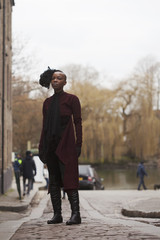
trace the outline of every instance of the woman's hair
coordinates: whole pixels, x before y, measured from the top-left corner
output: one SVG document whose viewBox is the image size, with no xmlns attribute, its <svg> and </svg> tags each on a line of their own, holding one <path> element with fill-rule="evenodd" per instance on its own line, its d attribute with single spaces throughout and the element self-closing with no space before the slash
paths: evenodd
<svg viewBox="0 0 160 240">
<path fill-rule="evenodd" d="M 54 72 L 60 72 L 64 74 L 65 75 L 65 79 L 67 78 L 65 74 L 60 70 L 55 69 L 51 69 L 49 66 L 48 69 L 41 74 L 40 76 L 39 83 L 40 85 L 49 89 L 50 84 L 52 79 L 52 76 Z"/>
</svg>

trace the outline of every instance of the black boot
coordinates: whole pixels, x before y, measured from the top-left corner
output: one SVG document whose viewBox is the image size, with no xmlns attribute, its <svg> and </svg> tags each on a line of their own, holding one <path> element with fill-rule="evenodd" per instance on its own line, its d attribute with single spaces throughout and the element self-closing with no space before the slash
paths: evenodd
<svg viewBox="0 0 160 240">
<path fill-rule="evenodd" d="M 63 219 L 61 213 L 61 191 L 59 187 L 52 185 L 50 185 L 50 193 L 52 205 L 53 207 L 54 215 L 52 219 L 47 221 L 48 224 L 53 224 L 62 223 L 63 221 Z"/>
<path fill-rule="evenodd" d="M 66 223 L 66 225 L 80 224 L 81 222 L 80 212 L 79 207 L 79 197 L 78 190 L 73 190 L 72 193 L 68 194 L 68 198 L 71 206 L 72 214 L 71 212 L 71 217 Z"/>
</svg>

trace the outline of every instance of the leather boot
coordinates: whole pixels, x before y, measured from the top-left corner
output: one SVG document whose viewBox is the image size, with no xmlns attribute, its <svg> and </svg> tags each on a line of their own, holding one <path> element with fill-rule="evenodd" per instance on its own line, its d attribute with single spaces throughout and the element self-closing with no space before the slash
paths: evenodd
<svg viewBox="0 0 160 240">
<path fill-rule="evenodd" d="M 66 225 L 80 224 L 81 222 L 80 212 L 79 205 L 79 197 L 78 190 L 73 190 L 69 195 L 68 193 L 68 197 L 71 207 L 71 212 L 72 210 L 71 217 L 66 223 Z"/>
<path fill-rule="evenodd" d="M 54 186 L 55 185 L 50 185 L 50 195 L 53 208 L 54 214 L 54 215 L 51 220 L 48 220 L 47 223 L 49 224 L 53 224 L 62 223 L 63 221 L 63 219 L 61 213 L 61 191 L 60 187 Z"/>
</svg>

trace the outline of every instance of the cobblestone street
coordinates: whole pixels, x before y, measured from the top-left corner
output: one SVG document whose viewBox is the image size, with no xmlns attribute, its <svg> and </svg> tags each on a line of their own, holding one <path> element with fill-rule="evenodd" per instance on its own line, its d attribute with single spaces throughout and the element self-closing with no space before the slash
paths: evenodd
<svg viewBox="0 0 160 240">
<path fill-rule="evenodd" d="M 65 223 L 70 216 L 70 207 L 67 199 L 62 201 L 62 206 L 63 218 L 64 222 L 61 224 L 49 225 L 45 222 L 52 217 L 52 208 L 49 200 L 42 216 L 38 219 L 33 219 L 22 224 L 20 228 L 16 232 L 10 240 L 23 240 L 30 239 L 34 240 L 39 239 L 63 239 L 67 240 L 76 239 L 111 239 L 115 240 L 122 239 L 134 239 L 132 240 L 141 239 L 160 239 L 160 228 L 154 226 L 154 220 L 150 221 L 145 219 L 134 219 L 125 217 L 120 214 L 120 208 L 117 207 L 121 204 L 119 203 L 113 203 L 118 201 L 114 197 L 112 208 L 111 205 L 105 206 L 100 204 L 106 194 L 104 190 L 104 192 L 95 191 L 95 192 L 80 192 L 81 206 L 82 224 L 78 225 L 70 226 L 66 226 Z M 96 200 L 101 195 L 101 201 L 95 204 Z M 112 209 L 114 205 L 117 209 Z M 100 210 L 97 209 L 102 209 L 102 213 Z M 111 198 L 114 196 L 111 194 Z M 108 197 L 108 203 L 109 201 L 109 195 Z"/>
</svg>

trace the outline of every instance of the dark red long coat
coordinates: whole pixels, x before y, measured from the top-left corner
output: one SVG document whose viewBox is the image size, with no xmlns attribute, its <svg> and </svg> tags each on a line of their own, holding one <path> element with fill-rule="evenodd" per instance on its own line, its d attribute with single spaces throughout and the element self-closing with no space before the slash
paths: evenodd
<svg viewBox="0 0 160 240">
<path fill-rule="evenodd" d="M 73 189 L 77 189 L 79 181 L 78 176 L 79 178 L 78 171 L 78 159 L 76 150 L 76 146 L 81 147 L 82 143 L 82 127 L 81 108 L 79 100 L 77 96 L 64 92 L 63 92 L 59 95 L 60 115 L 63 116 L 72 116 L 69 121 L 63 133 L 62 137 L 56 150 L 56 155 L 58 156 L 59 160 L 63 162 L 65 166 L 64 179 L 63 186 L 64 184 L 64 190 Z M 47 111 L 53 97 L 52 95 L 51 97 L 46 99 L 43 104 L 43 126 L 40 140 L 39 149 L 40 151 L 42 148 L 44 133 L 44 125 L 45 119 L 47 115 Z M 75 127 L 75 132 L 74 130 L 73 123 Z"/>
</svg>

